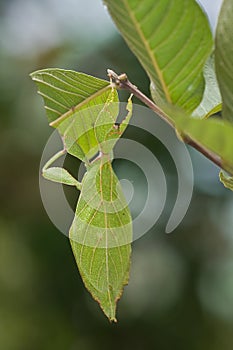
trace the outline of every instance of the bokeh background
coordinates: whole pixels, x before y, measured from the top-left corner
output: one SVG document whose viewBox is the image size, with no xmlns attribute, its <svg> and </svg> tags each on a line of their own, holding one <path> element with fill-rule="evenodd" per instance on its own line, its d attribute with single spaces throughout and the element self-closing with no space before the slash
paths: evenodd
<svg viewBox="0 0 233 350">
<path fill-rule="evenodd" d="M 85 350 L 124 349 L 231 350 L 233 345 L 233 195 L 218 182 L 218 169 L 194 151 L 190 150 L 194 166 L 195 186 L 192 201 L 186 216 L 181 225 L 170 236 L 164 233 L 167 215 L 175 200 L 177 181 L 176 169 L 166 149 L 157 141 L 132 129 L 128 129 L 128 136 L 141 142 L 155 153 L 162 164 L 167 176 L 169 193 L 165 213 L 153 229 L 146 235 L 133 244 L 131 279 L 118 306 L 118 324 L 111 325 L 101 312 L 84 287 L 78 273 L 67 238 L 58 231 L 49 220 L 41 202 L 38 183 L 40 158 L 45 144 L 52 131 L 48 126 L 42 102 L 29 76 L 30 72 L 41 68 L 54 67 L 79 70 L 106 79 L 106 68 L 111 68 L 118 72 L 127 72 L 132 81 L 148 94 L 148 81 L 146 75 L 117 32 L 100 0 L 68 0 L 64 2 L 52 0 L 0 0 L 0 176 L 1 197 L 0 222 L 0 349 L 9 350 Z M 220 1 L 207 1 L 200 1 L 207 11 L 214 32 Z M 136 171 L 139 193 L 143 177 Z M 126 179 L 130 170 L 128 166 L 123 167 Z M 127 95 L 122 94 L 123 101 Z"/>
</svg>

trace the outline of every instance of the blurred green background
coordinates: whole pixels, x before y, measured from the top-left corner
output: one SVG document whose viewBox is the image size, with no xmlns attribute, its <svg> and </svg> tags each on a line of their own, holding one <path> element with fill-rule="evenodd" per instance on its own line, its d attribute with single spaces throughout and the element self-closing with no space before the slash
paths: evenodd
<svg viewBox="0 0 233 350">
<path fill-rule="evenodd" d="M 1 193 L 0 230 L 0 350 L 65 350 L 115 349 L 204 350 L 231 350 L 233 345 L 233 195 L 218 182 L 218 171 L 214 166 L 195 152 L 190 150 L 194 166 L 195 186 L 191 205 L 181 225 L 170 236 L 164 233 L 167 215 L 163 216 L 151 231 L 133 244 L 131 279 L 118 306 L 118 323 L 111 325 L 85 289 L 79 276 L 67 238 L 58 231 L 49 220 L 41 202 L 38 183 L 40 158 L 46 142 L 52 131 L 48 126 L 42 101 L 36 93 L 36 88 L 29 77 L 29 73 L 40 68 L 55 67 L 78 70 L 106 79 L 106 68 L 111 68 L 118 72 L 126 72 L 133 82 L 148 94 L 148 81 L 143 71 L 117 32 L 100 1 L 69 0 L 65 2 L 50 0 L 0 0 L 0 139 Z M 156 153 L 162 164 L 168 178 L 168 195 L 166 208 L 171 209 L 175 199 L 177 182 L 176 170 L 166 149 L 157 141 L 145 135 L 138 135 L 135 130 L 129 130 L 128 135 L 144 144 Z M 126 166 L 125 177 L 128 171 Z"/>
</svg>

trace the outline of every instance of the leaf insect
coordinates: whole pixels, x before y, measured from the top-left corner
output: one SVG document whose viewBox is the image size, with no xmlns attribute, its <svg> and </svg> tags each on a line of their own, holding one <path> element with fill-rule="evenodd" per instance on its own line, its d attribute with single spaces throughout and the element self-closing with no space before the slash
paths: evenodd
<svg viewBox="0 0 233 350">
<path fill-rule="evenodd" d="M 55 154 L 44 166 L 42 170 L 43 177 L 52 181 L 76 187 L 80 193 L 73 221 L 69 231 L 69 237 L 71 245 L 83 282 L 92 295 L 94 299 L 98 301 L 103 311 L 111 321 L 116 321 L 116 302 L 121 297 L 123 286 L 128 283 L 130 263 L 132 235 L 132 221 L 130 212 L 120 184 L 112 168 L 113 150 L 115 144 L 126 128 L 132 115 L 132 106 L 131 95 L 126 106 L 127 114 L 122 123 L 115 123 L 119 111 L 117 91 L 111 83 L 108 89 L 98 97 L 98 102 L 102 100 L 102 104 L 97 104 L 94 100 L 82 107 L 78 108 L 71 106 L 69 111 L 55 119 L 50 124 L 58 129 L 62 137 L 64 149 Z M 76 179 L 64 168 L 51 166 L 55 161 L 65 153 L 69 153 L 84 162 L 86 171 L 81 183 Z M 46 97 L 43 89 L 46 84 L 41 80 L 38 84 L 45 101 L 51 99 L 46 91 Z M 35 72 L 34 80 L 39 79 Z M 39 84 L 44 84 L 42 89 Z"/>
</svg>

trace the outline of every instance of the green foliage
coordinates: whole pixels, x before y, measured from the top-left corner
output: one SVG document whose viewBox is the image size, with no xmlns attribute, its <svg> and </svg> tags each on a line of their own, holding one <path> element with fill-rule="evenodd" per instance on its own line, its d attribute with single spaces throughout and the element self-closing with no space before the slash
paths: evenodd
<svg viewBox="0 0 233 350">
<path fill-rule="evenodd" d="M 73 222 L 71 226 L 69 236 L 74 255 L 81 275 L 85 285 L 92 295 L 99 303 L 104 312 L 111 321 L 115 321 L 116 303 L 121 295 L 123 286 L 127 283 L 128 279 L 130 262 L 132 234 L 132 222 L 130 213 L 120 185 L 111 165 L 111 153 L 114 145 L 125 129 L 132 114 L 132 104 L 130 99 L 127 106 L 128 114 L 121 124 L 116 127 L 115 123 L 119 111 L 117 92 L 108 82 L 76 72 L 54 69 L 31 73 L 32 79 L 36 81 L 40 93 L 43 97 L 47 114 L 52 126 L 58 129 L 63 139 L 64 148 L 67 152 L 85 162 L 87 171 L 81 184 L 68 173 L 65 169 L 56 167 L 47 168 L 60 156 L 64 155 L 63 151 L 59 152 L 47 162 L 43 169 L 43 176 L 48 179 L 57 182 L 74 186 L 81 190 Z M 56 115 L 57 119 L 52 118 Z M 66 98 L 71 95 L 70 99 Z"/>
<path fill-rule="evenodd" d="M 130 213 L 120 185 L 111 165 L 113 147 L 127 126 L 132 114 L 132 104 L 130 99 L 127 106 L 128 113 L 121 125 L 115 125 L 119 111 L 117 90 L 122 82 L 117 75 L 111 84 L 107 81 L 76 72 L 57 69 L 45 69 L 31 74 L 43 98 L 49 122 L 52 127 L 57 128 L 62 138 L 65 151 L 84 162 L 87 170 L 81 184 L 64 169 L 56 167 L 49 167 L 64 151 L 59 152 L 47 162 L 43 169 L 44 177 L 53 181 L 73 186 L 81 191 L 69 236 L 76 261 L 85 286 L 99 303 L 104 312 L 111 321 L 115 321 L 116 303 L 121 295 L 123 287 L 128 281 L 130 264 L 132 233 L 132 222 Z M 233 158 L 233 127 L 231 123 L 233 114 L 233 93 L 232 89 L 233 71 L 232 27 L 233 17 L 233 1 L 225 0 L 219 19 L 216 38 L 215 59 L 212 53 L 213 47 L 213 39 L 206 16 L 195 0 L 144 0 L 105 0 L 108 10 L 127 43 L 142 65 L 149 76 L 152 97 L 163 113 L 172 123 L 184 141 L 189 140 L 205 155 L 214 155 L 227 173 L 221 171 L 220 179 L 226 187 L 232 190 Z M 208 117 L 221 111 L 223 105 L 223 119 L 219 120 Z M 131 92 L 137 91 L 136 86 L 131 85 Z"/>
<path fill-rule="evenodd" d="M 195 109 L 201 101 L 204 88 L 204 81 L 202 71 L 206 60 L 210 54 L 212 49 L 212 38 L 208 22 L 202 10 L 194 0 L 162 0 L 158 1 L 150 0 L 143 1 L 137 0 L 105 0 L 104 2 L 107 6 L 110 13 L 113 19 L 124 38 L 131 49 L 137 57 L 149 76 L 151 83 L 151 90 L 154 101 L 160 106 L 166 101 L 183 108 L 187 111 L 191 111 Z"/>
<path fill-rule="evenodd" d="M 196 1 L 190 0 L 157 1 L 156 5 L 152 0 L 141 2 L 137 0 L 124 0 L 118 1 L 104 0 L 113 19 L 124 38 L 145 69 L 151 81 L 151 91 L 154 101 L 165 111 L 169 110 L 169 117 L 181 135 L 187 134 L 191 139 L 219 156 L 225 169 L 232 172 L 232 141 L 233 135 L 231 126 L 223 122 L 219 123 L 215 121 L 197 122 L 192 117 L 205 119 L 222 110 L 222 103 L 215 72 L 214 57 L 210 56 L 213 45 L 213 41 L 207 19 Z M 233 55 L 231 42 L 233 37 L 232 27 L 233 13 L 232 1 L 226 0 L 221 11 L 217 30 L 216 49 L 216 63 L 221 92 L 223 96 L 223 117 L 230 120 L 233 114 L 233 93 L 232 89 L 233 65 L 232 59 Z M 182 109 L 190 114 L 183 118 Z M 176 108 L 167 107 L 167 102 Z M 176 111 L 180 108 L 180 113 Z"/>
<path fill-rule="evenodd" d="M 223 109 L 222 114 L 223 118 L 228 120 L 233 121 L 233 83 L 232 85 L 233 77 L 233 44 L 232 46 L 233 38 L 233 2 L 230 0 L 224 0 L 219 18 L 216 35 L 216 71 L 219 84 L 223 100 Z"/>
</svg>

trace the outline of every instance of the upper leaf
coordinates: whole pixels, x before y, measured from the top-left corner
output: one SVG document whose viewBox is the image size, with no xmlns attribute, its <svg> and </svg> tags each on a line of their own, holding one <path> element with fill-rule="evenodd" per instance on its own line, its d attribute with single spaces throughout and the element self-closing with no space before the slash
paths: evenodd
<svg viewBox="0 0 233 350">
<path fill-rule="evenodd" d="M 202 73 L 203 67 L 206 60 L 210 54 L 212 47 L 212 37 L 208 22 L 206 17 L 197 3 L 193 0 L 146 0 L 142 1 L 138 0 L 104 0 L 112 17 L 127 43 L 139 60 L 146 71 L 151 81 L 151 87 L 153 98 L 157 104 L 169 102 L 183 108 L 187 111 L 192 111 L 200 104 L 204 89 L 204 81 Z"/>
<path fill-rule="evenodd" d="M 216 34 L 216 71 L 222 97 L 223 101 L 223 110 L 222 114 L 223 118 L 227 119 L 233 122 L 233 57 L 233 24 L 233 0 L 225 0 L 223 3 L 220 14 Z"/>
</svg>

